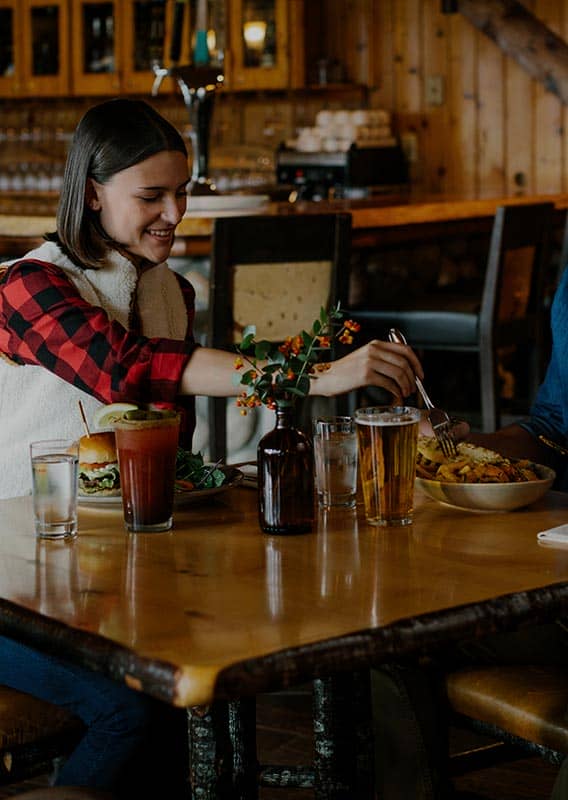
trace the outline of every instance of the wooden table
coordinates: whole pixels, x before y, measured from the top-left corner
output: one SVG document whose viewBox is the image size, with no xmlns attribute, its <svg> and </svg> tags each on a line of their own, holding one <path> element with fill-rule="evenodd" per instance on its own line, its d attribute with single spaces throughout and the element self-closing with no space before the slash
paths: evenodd
<svg viewBox="0 0 568 800">
<path fill-rule="evenodd" d="M 194 505 L 177 512 L 171 533 L 126 535 L 120 509 L 81 508 L 79 536 L 72 543 L 35 541 L 29 497 L 0 502 L 0 631 L 39 649 L 70 658 L 174 705 L 209 709 L 220 701 L 237 700 L 307 680 L 367 668 L 370 664 L 429 649 L 433 645 L 565 614 L 568 607 L 568 550 L 537 545 L 536 532 L 565 522 L 568 514 L 568 495 L 553 493 L 528 509 L 506 514 L 478 514 L 445 507 L 418 493 L 414 525 L 406 529 L 377 530 L 366 524 L 360 505 L 355 511 L 339 510 L 320 515 L 316 533 L 294 537 L 267 537 L 258 529 L 255 490 L 236 487 L 206 504 Z M 214 789 L 206 797 L 223 796 Z"/>
</svg>

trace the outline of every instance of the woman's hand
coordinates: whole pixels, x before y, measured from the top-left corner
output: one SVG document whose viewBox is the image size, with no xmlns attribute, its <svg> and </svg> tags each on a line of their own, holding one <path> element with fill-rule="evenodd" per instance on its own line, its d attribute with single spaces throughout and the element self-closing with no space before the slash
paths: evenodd
<svg viewBox="0 0 568 800">
<path fill-rule="evenodd" d="M 311 382 L 310 393 L 314 395 L 332 396 L 366 386 L 380 387 L 392 393 L 394 402 L 399 402 L 416 390 L 415 375 L 423 379 L 423 370 L 418 358 L 409 346 L 377 340 L 372 341 L 343 357 L 325 366 L 324 370 L 316 368 L 316 372 Z"/>
</svg>

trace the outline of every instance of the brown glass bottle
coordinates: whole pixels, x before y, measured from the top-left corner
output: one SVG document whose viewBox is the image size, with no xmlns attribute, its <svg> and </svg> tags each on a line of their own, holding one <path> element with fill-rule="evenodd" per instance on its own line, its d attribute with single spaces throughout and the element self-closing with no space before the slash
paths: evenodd
<svg viewBox="0 0 568 800">
<path fill-rule="evenodd" d="M 293 407 L 277 408 L 275 427 L 260 440 L 258 448 L 259 523 L 262 531 L 268 534 L 288 535 L 312 531 L 314 516 L 314 503 L 313 454 L 310 440 L 302 431 L 295 427 Z"/>
</svg>

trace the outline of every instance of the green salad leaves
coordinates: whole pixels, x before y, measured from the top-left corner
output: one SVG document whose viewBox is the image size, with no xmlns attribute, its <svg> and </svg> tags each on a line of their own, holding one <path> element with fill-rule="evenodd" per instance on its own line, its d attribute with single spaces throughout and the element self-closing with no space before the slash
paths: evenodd
<svg viewBox="0 0 568 800">
<path fill-rule="evenodd" d="M 209 489 L 217 487 L 223 484 L 226 478 L 225 473 L 221 469 L 216 466 L 205 464 L 201 453 L 193 453 L 178 447 L 176 459 L 176 483 L 180 488 L 189 490 L 194 489 Z"/>
</svg>

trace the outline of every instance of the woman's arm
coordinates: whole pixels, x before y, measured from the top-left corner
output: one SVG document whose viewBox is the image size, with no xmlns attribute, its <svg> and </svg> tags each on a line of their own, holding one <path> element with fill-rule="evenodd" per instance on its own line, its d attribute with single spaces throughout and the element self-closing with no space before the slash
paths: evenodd
<svg viewBox="0 0 568 800">
<path fill-rule="evenodd" d="M 61 269 L 49 263 L 23 259 L 12 267 L 0 287 L 0 350 L 18 363 L 42 366 L 69 383 L 79 387 L 105 404 L 123 400 L 133 402 L 176 402 L 180 377 L 195 344 L 193 340 L 149 339 L 126 329 L 110 318 L 104 310 L 87 302 Z"/>
<path fill-rule="evenodd" d="M 408 396 L 415 390 L 415 372 L 422 378 L 423 372 L 419 361 L 409 346 L 374 340 L 330 364 L 328 369 L 316 372 L 310 383 L 310 395 L 332 396 L 365 386 L 375 386 L 384 388 L 391 392 L 395 401 Z M 180 384 L 180 393 L 185 394 L 216 396 L 236 396 L 245 388 L 239 384 L 235 365 L 235 354 L 204 347 L 195 350 L 184 369 Z"/>
</svg>

